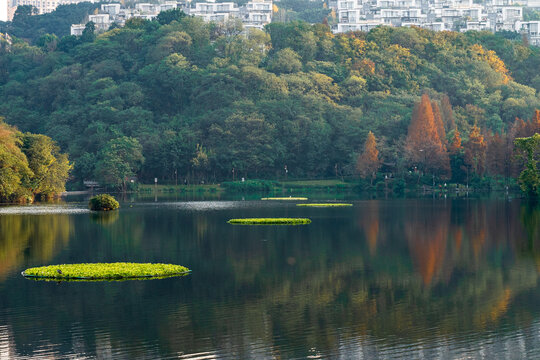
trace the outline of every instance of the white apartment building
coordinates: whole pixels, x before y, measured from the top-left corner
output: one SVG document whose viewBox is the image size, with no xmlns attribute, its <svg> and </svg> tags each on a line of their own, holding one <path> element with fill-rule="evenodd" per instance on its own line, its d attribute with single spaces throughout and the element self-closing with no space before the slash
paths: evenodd
<svg viewBox="0 0 540 360">
<path fill-rule="evenodd" d="M 168 1 L 162 4 L 159 4 L 159 9 L 158 13 L 161 12 L 170 10 L 175 9 L 179 6 L 178 5 L 176 2 L 170 1 Z"/>
<path fill-rule="evenodd" d="M 82 2 L 93 2 L 91 3 L 98 2 L 95 0 L 6 0 L 8 1 L 12 1 L 12 6 L 14 10 L 20 5 L 30 5 L 36 8 L 39 14 L 49 13 L 53 11 L 60 5 L 72 4 L 76 4 Z"/>
<path fill-rule="evenodd" d="M 526 0 L 526 4 L 524 4 L 524 6 L 537 9 L 540 9 L 540 0 Z"/>
<path fill-rule="evenodd" d="M 245 27 L 257 28 L 261 29 L 267 24 L 271 22 L 273 9 L 272 8 L 273 4 L 271 0 L 251 0 L 244 6 L 240 8 L 240 13 L 241 19 Z"/>
<path fill-rule="evenodd" d="M 158 8 L 159 5 L 152 4 L 148 3 L 139 3 L 135 4 L 135 9 L 141 14 L 153 14 L 157 12 Z"/>
<path fill-rule="evenodd" d="M 81 36 L 86 26 L 86 24 L 72 24 L 71 27 L 70 34 L 76 36 Z"/>
<path fill-rule="evenodd" d="M 422 13 L 420 8 L 405 8 L 407 9 L 399 8 L 383 8 L 374 14 L 374 19 L 381 19 L 381 21 L 388 25 L 397 26 L 401 26 L 403 22 L 408 23 L 419 24 L 425 22 L 427 19 L 427 15 Z"/>
<path fill-rule="evenodd" d="M 94 23 L 96 32 L 103 32 L 108 30 L 111 24 L 111 22 L 110 17 L 108 13 L 104 14 L 100 14 L 90 15 L 88 17 L 88 21 Z"/>
<path fill-rule="evenodd" d="M 445 30 L 452 30 L 456 28 L 456 24 L 460 22 L 468 21 L 473 22 L 478 22 L 482 20 L 487 16 L 483 12 L 483 8 L 479 5 L 465 5 L 467 6 L 462 6 L 450 8 L 443 8 L 441 12 L 441 20 L 445 25 Z"/>
<path fill-rule="evenodd" d="M 519 30 L 522 34 L 526 35 L 531 45 L 540 46 L 540 21 L 531 21 L 527 22 L 519 22 L 518 27 L 519 25 Z"/>
<path fill-rule="evenodd" d="M 0 21 L 8 21 L 10 20 L 9 17 L 10 10 L 8 4 L 9 6 L 9 1 L 7 0 L 0 0 Z"/>
<path fill-rule="evenodd" d="M 510 31 L 517 31 L 516 26 L 516 22 L 523 20 L 523 12 L 521 7 L 511 6 L 497 6 L 490 9 L 492 10 L 489 15 L 489 19 L 494 23 L 493 28 L 494 31 L 499 31 L 503 30 Z"/>
<path fill-rule="evenodd" d="M 519 6 L 518 2 L 530 4 L 538 2 L 540 7 L 540 0 L 487 0 L 482 4 L 475 3 L 474 0 L 336 0 L 329 3 L 336 12 L 338 23 L 332 26 L 334 33 L 369 28 L 378 23 L 390 26 L 417 26 L 437 31 L 450 30 L 468 31 L 473 30 L 486 30 L 497 31 L 501 30 L 520 31 L 516 23 L 522 20 L 523 8 Z"/>
<path fill-rule="evenodd" d="M 120 26 L 125 25 L 126 20 L 133 17 L 151 20 L 155 18 L 161 12 L 179 8 L 189 15 L 201 17 L 206 21 L 223 22 L 231 18 L 236 18 L 240 19 L 246 28 L 257 28 L 261 29 L 272 20 L 273 8 L 273 4 L 272 0 L 251 0 L 243 6 L 239 8 L 235 3 L 231 2 L 217 3 L 213 0 L 202 3 L 198 3 L 191 7 L 191 0 L 180 0 L 176 1 L 166 1 L 158 4 L 146 3 L 137 3 L 134 8 L 124 8 L 118 3 L 110 3 L 102 4 L 100 10 L 100 14 L 89 15 L 87 20 L 94 22 L 98 32 L 106 31 L 114 23 Z M 85 24 L 74 24 L 71 28 L 71 34 L 80 36 L 85 28 Z"/>
<path fill-rule="evenodd" d="M 104 13 L 108 14 L 113 17 L 119 15 L 120 13 L 121 8 L 121 4 L 117 3 L 110 3 L 106 4 L 102 4 L 101 7 L 101 12 Z"/>
<path fill-rule="evenodd" d="M 371 20 L 355 20 L 355 22 L 347 23 L 339 23 L 334 27 L 332 29 L 333 32 L 338 33 L 353 31 L 358 31 L 367 32 L 379 26 L 386 25 L 383 21 L 379 19 L 375 19 Z"/>
<path fill-rule="evenodd" d="M 419 25 L 423 28 L 428 29 L 434 31 L 441 31 L 445 30 L 445 24 L 442 22 L 428 22 L 430 23 L 426 23 Z"/>
<path fill-rule="evenodd" d="M 202 17 L 206 21 L 224 22 L 230 18 L 239 17 L 239 9 L 235 3 L 231 2 L 216 3 L 214 2 L 206 2 L 202 3 L 196 3 L 194 8 L 190 9 L 189 14 L 195 16 Z"/>
<path fill-rule="evenodd" d="M 471 31 L 488 31 L 492 29 L 489 19 L 484 21 L 467 21 L 465 27 L 459 30 L 462 32 Z"/>
</svg>

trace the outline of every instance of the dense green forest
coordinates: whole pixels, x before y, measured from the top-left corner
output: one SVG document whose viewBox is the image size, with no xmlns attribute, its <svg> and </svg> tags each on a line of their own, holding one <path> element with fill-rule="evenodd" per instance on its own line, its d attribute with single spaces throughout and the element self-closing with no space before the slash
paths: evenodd
<svg viewBox="0 0 540 360">
<path fill-rule="evenodd" d="M 272 23 L 264 31 L 250 30 L 244 35 L 235 23 L 217 24 L 186 16 L 162 16 L 157 21 L 129 20 L 125 26 L 95 36 L 90 29 L 81 37 L 48 37 L 34 46 L 16 38 L 2 43 L 0 59 L 0 115 L 20 130 L 47 134 L 74 160 L 73 181 L 89 179 L 120 185 L 134 175 L 141 181 L 160 180 L 214 181 L 231 180 L 233 175 L 251 178 L 282 178 L 286 165 L 289 178 L 314 178 L 360 174 L 365 142 L 370 131 L 374 134 L 377 151 L 375 172 L 401 176 L 420 170 L 441 179 L 462 182 L 485 175 L 517 176 L 519 170 L 512 160 L 513 138 L 533 135 L 539 120 L 535 110 L 540 108 L 540 49 L 485 32 L 434 32 L 418 28 L 379 27 L 368 33 L 332 34 L 326 25 L 300 22 Z M 411 134 L 413 110 L 423 94 L 432 104 L 423 107 L 427 118 L 435 116 L 438 140 L 432 145 L 448 154 L 440 157 L 444 164 L 434 165 L 429 146 L 420 145 L 416 154 L 410 142 L 420 140 Z"/>
</svg>

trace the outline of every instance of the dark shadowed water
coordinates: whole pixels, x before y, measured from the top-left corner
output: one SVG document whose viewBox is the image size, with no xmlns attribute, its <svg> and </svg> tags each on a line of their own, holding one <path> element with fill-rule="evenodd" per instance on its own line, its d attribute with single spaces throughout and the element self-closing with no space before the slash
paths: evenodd
<svg viewBox="0 0 540 360">
<path fill-rule="evenodd" d="M 63 204 L 0 208 L 0 359 L 22 358 L 217 359 L 267 359 L 318 358 L 361 359 L 415 358 L 435 359 L 494 358 L 540 358 L 540 208 L 515 199 L 487 200 L 355 200 L 352 208 L 300 208 L 288 202 L 236 201 L 180 201 L 153 199 L 124 202 L 120 211 L 101 215 L 87 212 L 84 203 L 68 202 Z M 190 276 L 160 280 L 113 282 L 49 282 L 28 280 L 19 275 L 26 267 L 62 263 L 115 261 L 162 262 L 185 265 L 193 270 Z M 310 217 L 313 223 L 306 226 L 232 226 L 225 221 L 240 217 Z"/>
</svg>

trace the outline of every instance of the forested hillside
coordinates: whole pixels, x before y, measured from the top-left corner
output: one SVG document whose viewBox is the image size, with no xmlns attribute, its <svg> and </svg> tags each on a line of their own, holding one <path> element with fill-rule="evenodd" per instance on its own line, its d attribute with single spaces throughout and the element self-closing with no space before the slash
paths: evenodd
<svg viewBox="0 0 540 360">
<path fill-rule="evenodd" d="M 126 25 L 97 36 L 88 32 L 80 38 L 67 36 L 59 40 L 52 37 L 37 47 L 22 41 L 2 44 L 0 60 L 0 115 L 21 130 L 42 133 L 52 137 L 75 163 L 74 180 L 93 179 L 119 185 L 128 176 L 137 175 L 140 180 L 186 178 L 193 180 L 231 179 L 234 168 L 237 176 L 271 178 L 281 175 L 286 164 L 289 177 L 320 177 L 361 173 L 358 165 L 369 131 L 375 136 L 379 165 L 375 168 L 396 174 L 405 173 L 417 166 L 440 177 L 462 180 L 470 175 L 497 174 L 508 176 L 512 171 L 509 161 L 513 136 L 528 136 L 535 128 L 535 109 L 540 108 L 540 51 L 489 33 L 433 32 L 417 28 L 377 28 L 368 33 L 332 34 L 327 26 L 298 22 L 269 24 L 265 31 L 251 30 L 244 36 L 236 24 L 208 24 L 197 18 L 163 16 L 157 21 L 130 20 Z M 425 116 L 440 116 L 444 130 L 436 132 L 438 151 L 445 151 L 443 165 L 427 164 L 430 148 L 426 145 L 426 152 L 416 153 L 410 141 L 422 141 L 409 133 L 413 110 L 423 93 Z"/>
</svg>

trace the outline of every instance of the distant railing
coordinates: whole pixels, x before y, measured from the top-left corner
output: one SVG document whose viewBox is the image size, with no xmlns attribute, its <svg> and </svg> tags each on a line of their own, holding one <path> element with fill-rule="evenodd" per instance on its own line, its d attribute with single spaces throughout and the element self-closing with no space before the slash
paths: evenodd
<svg viewBox="0 0 540 360">
<path fill-rule="evenodd" d="M 92 181 L 86 180 L 84 181 L 83 182 L 84 186 L 87 187 L 92 188 L 99 187 L 99 183 L 96 181 Z"/>
</svg>

